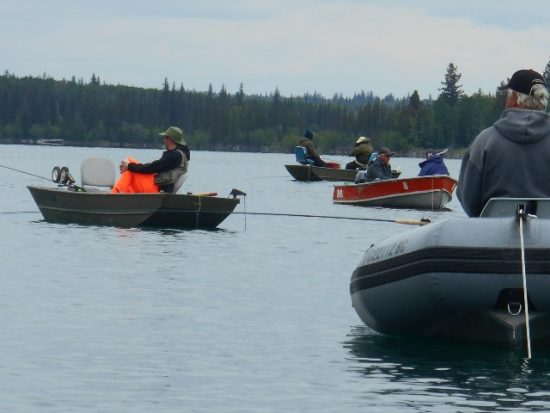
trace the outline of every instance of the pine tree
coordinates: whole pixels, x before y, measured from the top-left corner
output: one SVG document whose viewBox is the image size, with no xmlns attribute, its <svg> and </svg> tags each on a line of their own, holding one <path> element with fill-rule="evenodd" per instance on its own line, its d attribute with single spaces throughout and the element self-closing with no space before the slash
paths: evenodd
<svg viewBox="0 0 550 413">
<path fill-rule="evenodd" d="M 446 72 L 445 76 L 445 80 L 440 83 L 444 86 L 438 90 L 442 91 L 439 97 L 445 99 L 450 106 L 454 106 L 459 100 L 463 93 L 462 89 L 462 85 L 458 84 L 462 74 L 458 73 L 458 69 L 453 63 L 449 63 Z"/>
<path fill-rule="evenodd" d="M 411 112 L 414 116 L 416 116 L 422 105 L 419 94 L 417 90 L 414 90 L 413 94 L 409 97 L 409 101 L 408 105 Z"/>
<path fill-rule="evenodd" d="M 244 87 L 242 81 L 240 84 L 239 90 L 236 95 L 237 102 L 240 106 L 243 103 L 245 94 L 244 91 Z"/>
</svg>

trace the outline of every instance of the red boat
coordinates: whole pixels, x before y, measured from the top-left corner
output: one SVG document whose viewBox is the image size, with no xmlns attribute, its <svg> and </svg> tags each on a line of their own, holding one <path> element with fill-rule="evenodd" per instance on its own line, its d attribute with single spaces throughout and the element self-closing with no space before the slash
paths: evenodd
<svg viewBox="0 0 550 413">
<path fill-rule="evenodd" d="M 334 186 L 333 195 L 333 203 L 363 206 L 376 206 L 396 208 L 427 209 L 442 209 L 452 198 L 452 194 L 458 181 L 445 175 L 435 175 L 398 179 L 382 180 L 366 183 Z"/>
</svg>

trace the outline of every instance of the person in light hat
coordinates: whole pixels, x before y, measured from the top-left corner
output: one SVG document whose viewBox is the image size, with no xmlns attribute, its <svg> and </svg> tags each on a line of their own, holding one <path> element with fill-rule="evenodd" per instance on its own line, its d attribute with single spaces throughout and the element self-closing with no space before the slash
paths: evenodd
<svg viewBox="0 0 550 413">
<path fill-rule="evenodd" d="M 362 136 L 357 139 L 357 140 L 353 149 L 349 154 L 349 156 L 355 156 L 356 159 L 346 164 L 346 169 L 366 169 L 371 155 L 373 151 L 373 148 L 370 142 L 370 138 Z"/>
<path fill-rule="evenodd" d="M 515 72 L 506 84 L 498 88 L 507 92 L 505 108 L 500 117 L 494 124 L 480 133 L 465 152 L 462 161 L 457 188 L 457 197 L 467 215 L 478 217 L 489 199 L 499 197 L 522 198 L 550 198 L 550 188 L 546 172 L 550 163 L 550 115 L 546 112 L 549 96 L 542 74 L 530 69 L 523 69 Z"/>
<path fill-rule="evenodd" d="M 121 177 L 111 191 L 115 193 L 120 192 L 161 192 L 172 193 L 176 191 L 175 185 L 181 177 L 187 173 L 188 169 L 188 163 L 190 159 L 190 151 L 184 139 L 182 130 L 179 127 L 171 126 L 159 134 L 163 139 L 166 150 L 159 159 L 149 163 L 140 163 L 133 159 L 126 159 L 121 161 L 120 168 Z"/>
<path fill-rule="evenodd" d="M 370 182 L 380 180 L 393 179 L 392 170 L 391 166 L 389 162 L 391 157 L 393 156 L 393 152 L 387 147 L 383 146 L 378 150 L 377 155 L 375 160 L 370 163 L 367 169 L 366 177 L 366 182 Z"/>
</svg>

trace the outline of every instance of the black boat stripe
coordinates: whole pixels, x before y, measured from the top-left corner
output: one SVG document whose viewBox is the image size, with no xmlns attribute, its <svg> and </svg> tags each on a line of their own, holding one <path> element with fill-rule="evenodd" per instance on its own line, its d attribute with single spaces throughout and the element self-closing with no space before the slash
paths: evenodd
<svg viewBox="0 0 550 413">
<path fill-rule="evenodd" d="M 420 274 L 437 272 L 454 273 L 503 274 L 521 274 L 520 250 L 516 248 L 433 247 L 416 251 L 358 267 L 353 273 L 350 286 L 351 293 L 412 277 Z M 526 273 L 550 274 L 550 248 L 525 249 Z"/>
</svg>

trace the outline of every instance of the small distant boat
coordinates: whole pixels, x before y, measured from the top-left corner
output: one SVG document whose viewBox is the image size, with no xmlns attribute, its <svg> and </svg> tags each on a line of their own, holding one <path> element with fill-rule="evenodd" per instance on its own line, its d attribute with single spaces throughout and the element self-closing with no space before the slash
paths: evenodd
<svg viewBox="0 0 550 413">
<path fill-rule="evenodd" d="M 64 145 L 64 139 L 58 138 L 52 138 L 50 139 L 39 139 L 35 142 L 39 145 L 56 146 L 60 146 Z"/>
<path fill-rule="evenodd" d="M 444 208 L 452 199 L 452 194 L 458 181 L 445 175 L 416 177 L 375 181 L 366 183 L 343 185 L 335 185 L 333 191 L 333 203 L 340 204 L 362 206 L 375 206 L 396 208 L 429 209 L 435 210 Z"/>
<path fill-rule="evenodd" d="M 520 345 L 529 338 L 534 341 L 550 341 L 550 199 L 491 199 L 479 218 L 453 217 L 394 235 L 370 246 L 365 252 L 351 277 L 350 292 L 353 306 L 363 322 L 380 333 L 395 335 L 416 335 Z M 529 319 L 530 331 L 525 327 Z"/>
<path fill-rule="evenodd" d="M 344 169 L 338 168 L 317 167 L 310 165 L 290 164 L 284 166 L 296 181 L 330 181 L 353 182 L 357 173 L 357 170 Z"/>
<path fill-rule="evenodd" d="M 235 189 L 231 190 L 232 198 L 218 197 L 216 193 L 182 194 L 172 193 L 112 193 L 108 190 L 101 190 L 100 187 L 108 187 L 114 185 L 114 166 L 111 161 L 101 158 L 87 158 L 94 161 L 101 160 L 102 162 L 95 178 L 89 179 L 82 170 L 82 186 L 76 186 L 67 168 L 54 168 L 51 179 L 55 182 L 61 182 L 60 186 L 54 188 L 33 186 L 27 186 L 45 220 L 49 222 L 122 227 L 142 227 L 202 229 L 214 229 L 229 216 L 240 202 L 236 195 L 246 195 L 242 192 Z"/>
<path fill-rule="evenodd" d="M 324 181 L 347 182 L 354 182 L 357 174 L 358 170 L 354 169 L 342 169 L 339 163 L 330 161 L 326 162 L 326 167 L 313 166 L 313 161 L 307 158 L 307 150 L 301 146 L 295 146 L 295 153 L 297 164 L 287 164 L 285 167 L 292 177 L 298 181 Z M 402 172 L 396 170 L 392 170 L 393 177 L 398 178 Z"/>
</svg>

